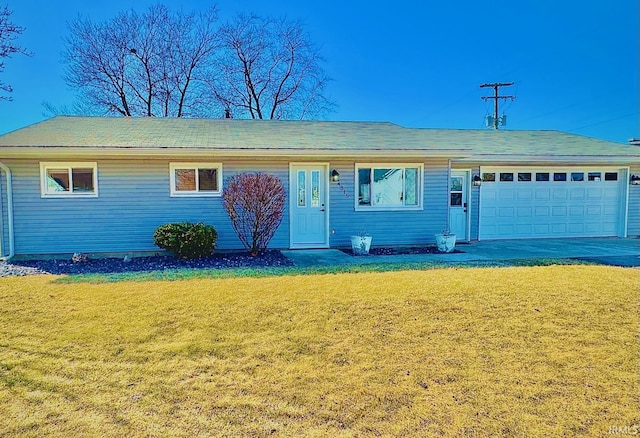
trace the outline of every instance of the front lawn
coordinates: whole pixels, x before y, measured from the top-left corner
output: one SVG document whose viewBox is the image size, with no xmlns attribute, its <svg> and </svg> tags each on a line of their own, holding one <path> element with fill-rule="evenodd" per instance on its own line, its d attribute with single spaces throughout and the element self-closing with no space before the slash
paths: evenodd
<svg viewBox="0 0 640 438">
<path fill-rule="evenodd" d="M 603 436 L 621 426 L 631 430 L 640 423 L 638 412 L 638 286 L 639 270 L 597 266 L 543 266 L 499 268 L 457 268 L 385 272 L 108 283 L 61 283 L 51 276 L 0 279 L 0 431 L 9 435 L 40 436 Z"/>
</svg>

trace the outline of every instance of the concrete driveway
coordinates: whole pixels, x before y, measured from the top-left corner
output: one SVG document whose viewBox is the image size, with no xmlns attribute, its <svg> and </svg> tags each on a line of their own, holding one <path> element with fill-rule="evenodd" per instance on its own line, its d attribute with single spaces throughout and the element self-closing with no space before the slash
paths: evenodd
<svg viewBox="0 0 640 438">
<path fill-rule="evenodd" d="M 353 257 L 337 249 L 319 250 L 289 250 L 281 252 L 297 266 L 306 267 L 329 265 L 350 265 L 380 263 L 449 263 L 482 262 L 536 259 L 573 259 L 618 266 L 640 266 L 640 238 L 570 238 L 563 239 L 492 240 L 467 243 L 460 243 L 455 247 L 462 253 L 446 254 L 424 254 Z"/>
</svg>

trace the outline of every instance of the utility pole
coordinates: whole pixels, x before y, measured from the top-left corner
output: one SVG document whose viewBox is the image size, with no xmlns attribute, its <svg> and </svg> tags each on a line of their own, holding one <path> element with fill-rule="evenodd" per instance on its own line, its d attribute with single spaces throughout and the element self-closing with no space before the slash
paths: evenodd
<svg viewBox="0 0 640 438">
<path fill-rule="evenodd" d="M 514 84 L 514 82 L 510 82 L 508 83 L 489 83 L 481 84 L 479 88 L 485 88 L 492 87 L 494 90 L 494 96 L 483 96 L 481 97 L 483 101 L 487 101 L 489 99 L 494 99 L 494 114 L 492 122 L 493 128 L 497 130 L 500 122 L 503 126 L 507 124 L 506 123 L 506 119 L 504 119 L 498 115 L 498 102 L 500 98 L 504 100 L 509 99 L 514 100 L 515 96 L 510 95 L 502 96 L 499 95 L 499 88 L 501 87 L 510 86 Z"/>
</svg>

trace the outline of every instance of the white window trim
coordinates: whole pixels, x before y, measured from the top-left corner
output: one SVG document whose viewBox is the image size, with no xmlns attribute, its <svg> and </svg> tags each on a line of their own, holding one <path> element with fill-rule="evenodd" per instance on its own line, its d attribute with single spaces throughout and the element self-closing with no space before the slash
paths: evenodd
<svg viewBox="0 0 640 438">
<path fill-rule="evenodd" d="M 40 162 L 41 198 L 93 198 L 98 197 L 98 177 L 97 162 Z M 48 186 L 47 181 L 47 169 L 66 169 L 70 172 L 70 191 L 66 192 L 50 192 L 47 190 Z M 80 192 L 73 192 L 73 185 L 70 171 L 75 168 L 91 168 L 93 172 L 93 182 L 94 192 L 92 193 Z"/>
<path fill-rule="evenodd" d="M 355 163 L 354 170 L 354 205 L 355 211 L 414 211 L 423 210 L 424 186 L 424 163 L 384 163 Z M 404 168 L 418 168 L 418 204 L 413 206 L 365 206 L 359 205 L 358 199 L 359 197 L 359 169 L 362 168 Z"/>
<path fill-rule="evenodd" d="M 223 170 L 222 163 L 185 162 L 169 162 L 170 190 L 170 197 L 219 197 L 222 193 L 222 172 Z M 217 182 L 218 190 L 202 192 L 196 189 L 195 191 L 175 191 L 175 169 L 195 169 L 196 179 L 198 178 L 198 169 L 217 169 Z"/>
</svg>

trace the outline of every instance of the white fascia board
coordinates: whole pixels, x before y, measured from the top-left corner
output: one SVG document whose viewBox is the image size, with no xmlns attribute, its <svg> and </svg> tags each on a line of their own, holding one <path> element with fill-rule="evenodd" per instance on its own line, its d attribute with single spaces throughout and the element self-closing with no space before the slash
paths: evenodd
<svg viewBox="0 0 640 438">
<path fill-rule="evenodd" d="M 460 150 L 400 150 L 378 149 L 359 150 L 331 149 L 302 150 L 296 149 L 244 149 L 202 148 L 113 148 L 59 147 L 2 147 L 0 151 L 0 159 L 13 158 L 27 158 L 48 159 L 69 157 L 80 158 L 134 158 L 138 157 L 155 158 L 168 158 L 179 157 L 183 159 L 190 157 L 209 157 L 213 155 L 234 158 L 248 157 L 252 158 L 269 157 L 325 158 L 329 157 L 342 158 L 378 157 L 385 158 L 412 157 L 438 157 L 456 159 L 468 158 L 468 153 Z"/>
<path fill-rule="evenodd" d="M 455 161 L 459 163 L 472 163 L 497 164 L 501 163 L 510 164 L 524 164 L 528 165 L 534 163 L 566 165 L 571 164 L 628 164 L 640 160 L 640 155 L 627 155 L 625 156 L 615 155 L 529 155 L 525 156 L 521 155 L 472 155 Z"/>
</svg>

